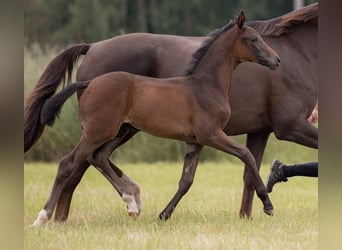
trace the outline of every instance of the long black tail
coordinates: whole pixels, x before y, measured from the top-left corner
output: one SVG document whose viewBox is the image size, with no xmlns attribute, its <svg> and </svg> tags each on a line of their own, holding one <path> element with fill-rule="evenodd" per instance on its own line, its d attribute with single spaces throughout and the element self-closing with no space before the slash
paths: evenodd
<svg viewBox="0 0 342 250">
<path fill-rule="evenodd" d="M 41 111 L 40 121 L 42 125 L 46 125 L 52 127 L 55 121 L 56 117 L 59 117 L 60 112 L 63 105 L 68 98 L 77 91 L 77 90 L 86 88 L 89 85 L 90 81 L 85 81 L 83 82 L 78 82 L 71 84 L 67 87 L 58 93 L 49 98 L 44 104 Z"/>
<path fill-rule="evenodd" d="M 46 100 L 54 94 L 58 87 L 63 83 L 66 76 L 68 81 L 70 80 L 74 66 L 81 55 L 85 55 L 91 46 L 90 44 L 76 44 L 65 50 L 55 57 L 49 64 L 42 74 L 38 82 L 26 100 L 24 115 L 24 152 L 27 152 L 39 138 L 43 132 L 45 126 L 40 123 L 40 115 L 41 109 Z"/>
</svg>

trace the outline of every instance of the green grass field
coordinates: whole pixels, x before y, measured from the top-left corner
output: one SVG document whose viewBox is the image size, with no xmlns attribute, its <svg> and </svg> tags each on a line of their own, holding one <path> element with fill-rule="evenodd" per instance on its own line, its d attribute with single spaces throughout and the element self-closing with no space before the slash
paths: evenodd
<svg viewBox="0 0 342 250">
<path fill-rule="evenodd" d="M 270 196 L 274 206 L 274 217 L 263 214 L 262 205 L 257 196 L 254 201 L 253 220 L 240 219 L 238 215 L 242 192 L 242 164 L 204 162 L 199 165 L 193 186 L 176 208 L 170 220 L 163 222 L 158 219 L 158 215 L 176 191 L 181 171 L 182 163 L 168 163 L 162 162 L 150 164 L 121 164 L 120 167 L 140 185 L 142 193 L 143 209 L 139 218 L 134 220 L 127 216 L 125 205 L 111 185 L 93 168 L 88 171 L 75 192 L 67 224 L 55 224 L 52 220 L 40 228 L 31 228 L 30 226 L 45 203 L 50 192 L 58 164 L 26 163 L 24 167 L 24 239 L 25 249 L 92 249 L 233 249 L 306 249 L 318 249 L 318 182 L 316 178 L 295 177 L 285 183 L 277 184 Z M 269 165 L 262 165 L 261 174 L 264 181 L 269 171 Z"/>
</svg>

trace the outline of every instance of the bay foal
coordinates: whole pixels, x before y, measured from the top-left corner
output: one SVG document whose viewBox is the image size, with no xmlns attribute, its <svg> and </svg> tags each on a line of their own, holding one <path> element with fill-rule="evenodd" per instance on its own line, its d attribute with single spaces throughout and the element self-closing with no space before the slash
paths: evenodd
<svg viewBox="0 0 342 250">
<path fill-rule="evenodd" d="M 307 121 L 317 100 L 318 89 L 317 62 L 318 2 L 269 20 L 248 22 L 244 24 L 256 29 L 262 37 L 276 52 L 282 59 L 282 67 L 275 71 L 255 63 L 243 63 L 235 70 L 229 93 L 229 102 L 232 110 L 230 119 L 224 130 L 227 135 L 247 134 L 246 145 L 253 155 L 259 169 L 269 136 L 273 132 L 277 139 L 289 141 L 313 148 L 318 148 L 318 129 Z M 71 46 L 60 53 L 50 62 L 42 74 L 33 90 L 27 98 L 24 115 L 24 151 L 27 152 L 41 136 L 45 126 L 40 123 L 40 113 L 45 101 L 51 97 L 62 83 L 64 78 L 68 76 L 68 84 L 76 62 L 80 56 L 85 55 L 77 70 L 76 77 L 77 81 L 90 80 L 102 74 L 115 71 L 124 71 L 136 74 L 159 78 L 167 78 L 183 75 L 194 53 L 209 36 L 194 37 L 145 33 L 131 33 L 125 35 L 117 36 L 90 44 L 79 44 Z M 127 185 L 124 192 L 133 194 L 137 204 L 141 204 L 139 186 L 114 164 L 109 158 L 112 151 L 127 141 L 139 131 L 128 124 L 124 124 L 120 129 L 118 136 L 109 142 L 97 149 L 90 161 L 77 168 L 68 179 L 57 203 L 54 215 L 55 221 L 65 221 L 69 214 L 73 193 L 90 164 L 96 167 L 110 182 L 116 188 L 117 179 L 121 181 L 120 186 Z M 244 167 L 244 187 L 240 210 L 240 216 L 250 218 L 252 214 L 254 191 L 253 178 Z M 199 158 L 200 151 L 192 151 L 187 144 L 184 162 L 191 162 Z M 112 167 L 109 173 L 101 169 L 103 158 L 108 160 Z M 187 181 L 187 175 L 183 175 L 178 183 L 182 188 Z"/>
<path fill-rule="evenodd" d="M 83 130 L 79 144 L 66 156 L 60 161 L 56 178 L 49 198 L 33 225 L 38 226 L 47 222 L 51 217 L 64 186 L 73 171 L 86 162 L 98 148 L 119 135 L 120 128 L 125 124 L 159 137 L 175 139 L 183 141 L 200 152 L 205 145 L 236 156 L 244 162 L 252 176 L 257 195 L 263 203 L 265 213 L 269 215 L 273 214 L 273 207 L 257 169 L 254 158 L 248 149 L 238 144 L 225 134 L 223 130 L 229 120 L 231 112 L 229 104 L 228 94 L 234 68 L 241 62 L 249 61 L 254 62 L 276 69 L 279 65 L 279 57 L 263 40 L 254 29 L 244 25 L 245 17 L 241 11 L 236 23 L 231 23 L 222 28 L 220 32 L 208 39 L 198 51 L 194 54 L 194 58 L 187 71 L 187 76 L 164 79 L 159 79 L 136 75 L 124 72 L 116 72 L 104 74 L 90 81 L 80 82 L 72 84 L 59 93 L 51 97 L 43 106 L 41 117 L 42 124 L 52 125 L 66 99 L 80 89 L 84 89 L 79 99 L 79 115 Z M 122 192 L 119 186 L 118 191 L 123 199 L 127 201 L 129 214 L 135 217 L 140 213 L 133 194 Z M 169 215 L 182 197 L 176 194 L 165 210 L 165 216 Z M 111 168 L 109 161 L 105 160 L 102 169 Z M 183 171 L 186 172 L 190 163 L 185 162 Z M 195 173 L 195 167 L 189 177 L 191 181 Z"/>
</svg>

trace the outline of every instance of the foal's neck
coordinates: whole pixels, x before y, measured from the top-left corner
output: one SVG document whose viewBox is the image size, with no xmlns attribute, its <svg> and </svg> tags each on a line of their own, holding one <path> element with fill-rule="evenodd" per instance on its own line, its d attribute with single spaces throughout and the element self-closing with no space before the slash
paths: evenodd
<svg viewBox="0 0 342 250">
<path fill-rule="evenodd" d="M 204 84 L 210 88 L 215 88 L 219 89 L 223 93 L 228 95 L 228 93 L 232 79 L 233 71 L 237 64 L 238 59 L 234 50 L 234 46 L 236 41 L 235 36 L 236 29 L 233 27 L 228 30 L 220 35 L 219 36 L 208 49 L 208 50 L 199 63 L 194 72 L 194 77 Z"/>
</svg>

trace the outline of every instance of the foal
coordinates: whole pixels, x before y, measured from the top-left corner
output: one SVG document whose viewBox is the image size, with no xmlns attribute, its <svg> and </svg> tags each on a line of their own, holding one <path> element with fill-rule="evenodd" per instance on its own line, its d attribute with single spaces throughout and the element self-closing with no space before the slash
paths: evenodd
<svg viewBox="0 0 342 250">
<path fill-rule="evenodd" d="M 99 147 L 117 136 L 121 126 L 128 124 L 138 129 L 159 137 L 175 139 L 183 141 L 200 152 L 204 146 L 209 146 L 238 157 L 245 163 L 254 179 L 254 185 L 258 196 L 263 203 L 265 213 L 270 215 L 274 212 L 272 205 L 257 169 L 255 161 L 248 149 L 236 143 L 223 132 L 231 113 L 228 96 L 233 70 L 240 62 L 249 61 L 256 62 L 275 70 L 279 65 L 279 57 L 263 40 L 254 29 L 244 25 L 245 15 L 241 12 L 236 23 L 231 23 L 227 25 L 214 37 L 206 41 L 204 45 L 194 54 L 194 59 L 187 72 L 186 76 L 166 79 L 159 79 L 141 76 L 123 72 L 115 72 L 102 75 L 90 81 L 74 83 L 49 99 L 43 106 L 41 120 L 43 124 L 52 125 L 66 99 L 79 89 L 85 89 L 79 99 L 79 115 L 83 130 L 79 144 L 66 156 L 60 161 L 57 174 L 50 197 L 33 225 L 38 226 L 45 223 L 51 218 L 58 199 L 64 186 L 74 169 L 83 164 L 95 151 Z M 122 197 L 127 202 L 130 215 L 137 216 L 140 212 L 132 194 L 128 194 L 118 190 Z M 175 196 L 167 207 L 167 211 L 172 211 L 182 197 Z M 105 160 L 103 168 L 111 168 L 109 162 Z M 184 170 L 189 167 L 185 163 Z"/>
</svg>

